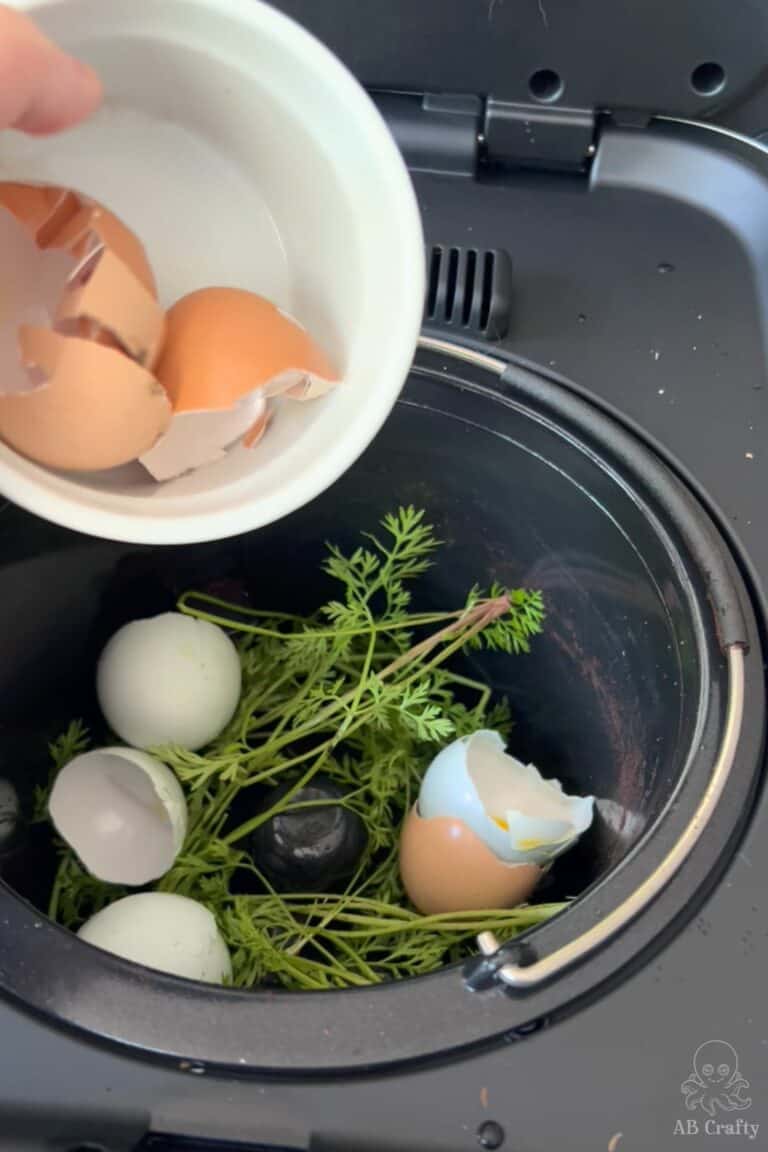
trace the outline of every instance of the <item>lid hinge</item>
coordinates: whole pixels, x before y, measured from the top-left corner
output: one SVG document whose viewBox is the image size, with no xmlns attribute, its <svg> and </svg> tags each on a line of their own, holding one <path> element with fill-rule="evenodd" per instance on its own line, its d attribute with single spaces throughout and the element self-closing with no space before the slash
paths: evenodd
<svg viewBox="0 0 768 1152">
<path fill-rule="evenodd" d="M 410 169 L 417 171 L 473 176 L 478 168 L 481 134 L 483 126 L 484 104 L 480 97 L 469 95 L 418 93 L 400 93 L 378 90 L 370 93 L 387 123 Z"/>
<path fill-rule="evenodd" d="M 412 93 L 372 90 L 371 95 L 385 119 L 411 171 L 473 176 L 482 168 L 495 170 L 533 168 L 565 172 L 587 172 L 596 146 L 597 117 L 591 110 L 506 102 L 493 97 L 445 93 Z"/>
<path fill-rule="evenodd" d="M 482 135 L 483 163 L 490 167 L 520 167 L 572 172 L 586 172 L 596 149 L 597 118 L 592 110 L 510 103 L 489 96 L 485 103 L 484 123 Z"/>
</svg>

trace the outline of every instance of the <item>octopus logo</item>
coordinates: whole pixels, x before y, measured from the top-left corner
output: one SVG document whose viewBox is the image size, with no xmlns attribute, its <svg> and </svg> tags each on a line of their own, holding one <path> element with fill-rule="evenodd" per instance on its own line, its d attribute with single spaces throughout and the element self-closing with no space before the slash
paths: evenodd
<svg viewBox="0 0 768 1152">
<path fill-rule="evenodd" d="M 710 1117 L 715 1118 L 718 1107 L 723 1112 L 743 1111 L 751 1107 L 752 1099 L 742 1095 L 751 1085 L 739 1072 L 737 1052 L 729 1043 L 721 1040 L 710 1040 L 700 1045 L 693 1056 L 693 1073 L 681 1084 L 681 1091 L 685 1097 L 685 1103 L 687 1111 L 694 1111 L 699 1107 Z"/>
</svg>

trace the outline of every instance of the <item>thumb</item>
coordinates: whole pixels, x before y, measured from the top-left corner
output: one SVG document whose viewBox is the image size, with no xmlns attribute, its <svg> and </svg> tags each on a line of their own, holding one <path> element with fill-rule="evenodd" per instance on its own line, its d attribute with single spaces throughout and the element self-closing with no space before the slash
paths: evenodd
<svg viewBox="0 0 768 1152">
<path fill-rule="evenodd" d="M 89 116 L 99 105 L 101 98 L 101 86 L 98 76 L 91 68 L 69 56 L 46 38 L 32 22 L 13 9 L 0 5 L 0 128 L 14 128 L 31 134 L 42 135 L 56 132 L 74 125 Z"/>
</svg>

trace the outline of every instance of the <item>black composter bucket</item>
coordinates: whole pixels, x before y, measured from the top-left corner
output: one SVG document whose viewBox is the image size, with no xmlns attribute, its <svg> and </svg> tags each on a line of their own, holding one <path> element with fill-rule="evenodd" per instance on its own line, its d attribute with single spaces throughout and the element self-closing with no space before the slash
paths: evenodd
<svg viewBox="0 0 768 1152">
<path fill-rule="evenodd" d="M 474 671 L 510 700 L 516 721 L 513 751 L 561 778 L 566 790 L 597 797 L 596 820 L 577 848 L 558 862 L 548 882 L 547 899 L 577 896 L 566 911 L 497 953 L 490 936 L 478 942 L 478 960 L 416 979 L 361 990 L 307 993 L 211 988 L 145 970 L 84 944 L 44 916 L 55 861 L 47 828 L 38 824 L 0 862 L 0 988 L 46 1018 L 143 1053 L 204 1065 L 298 1074 L 366 1068 L 443 1053 L 519 1034 L 594 995 L 684 924 L 732 851 L 746 820 L 762 755 L 764 699 L 761 641 L 744 578 L 713 521 L 664 463 L 620 424 L 569 389 L 530 370 L 436 343 L 421 350 L 404 396 L 374 445 L 346 477 L 310 507 L 262 532 L 204 546 L 148 549 L 78 537 L 7 507 L 0 517 L 0 774 L 14 780 L 25 804 L 47 772 L 46 741 L 74 716 L 95 710 L 93 668 L 101 643 L 123 621 L 172 608 L 181 590 L 237 581 L 260 603 L 313 609 L 326 591 L 313 582 L 324 540 L 348 544 L 400 503 L 423 507 L 445 542 L 441 560 L 424 582 L 425 594 L 435 607 L 454 606 L 476 581 L 542 588 L 549 609 L 546 630 L 527 658 L 473 654 Z"/>
</svg>

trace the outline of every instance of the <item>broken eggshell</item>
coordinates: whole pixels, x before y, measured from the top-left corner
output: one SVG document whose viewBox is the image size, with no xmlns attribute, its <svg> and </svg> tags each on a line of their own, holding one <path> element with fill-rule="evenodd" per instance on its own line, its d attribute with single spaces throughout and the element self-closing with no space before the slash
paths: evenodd
<svg viewBox="0 0 768 1152">
<path fill-rule="evenodd" d="M 78 931 L 78 937 L 94 946 L 155 970 L 198 981 L 217 984 L 228 982 L 232 976 L 231 960 L 227 946 L 219 932 L 214 916 L 206 907 L 190 898 L 170 893 L 148 892 L 128 896 L 112 903 L 91 917 Z"/>
<path fill-rule="evenodd" d="M 504 740 L 495 732 L 482 730 L 453 742 L 435 757 L 424 776 L 416 805 L 405 819 L 400 848 L 400 873 L 406 891 L 413 904 L 424 914 L 512 907 L 527 900 L 552 860 L 573 844 L 592 822 L 594 799 L 568 796 L 557 781 L 543 779 L 537 769 L 506 754 Z"/>
<path fill-rule="evenodd" d="M 140 886 L 160 878 L 170 869 L 183 844 L 187 827 L 187 808 L 182 789 L 170 769 L 144 752 L 124 747 L 106 747 L 77 756 L 63 767 L 55 779 L 49 802 L 50 817 L 58 833 L 73 850 L 89 873 L 104 882 Z"/>
<path fill-rule="evenodd" d="M 78 259 L 85 257 L 95 246 L 93 237 L 113 252 L 144 286 L 150 295 L 157 298 L 156 281 L 144 249 L 137 237 L 112 213 L 97 201 L 58 186 L 5 182 L 0 182 L 0 204 L 13 214 L 36 237 L 40 248 L 68 247 L 70 238 L 77 232 L 80 236 L 71 250 Z M 87 217 L 87 230 L 82 229 L 83 212 Z M 59 244 L 51 244 L 55 237 L 59 238 Z"/>
<path fill-rule="evenodd" d="M 403 824 L 399 854 L 400 874 L 408 897 L 423 915 L 432 915 L 454 912 L 513 907 L 528 900 L 544 872 L 535 864 L 510 865 L 500 861 L 473 831 L 461 820 L 449 817 L 422 818 L 414 805 Z"/>
<path fill-rule="evenodd" d="M 88 339 L 61 335 L 50 329 L 23 326 L 18 341 L 22 357 L 32 379 L 38 373 L 41 383 L 25 391 L 0 396 L 0 437 L 15 450 L 45 466 L 66 470 L 91 471 L 110 468 L 130 461 L 156 440 L 170 417 L 167 398 L 152 374 L 119 352 Z"/>
<path fill-rule="evenodd" d="M 200 466 L 212 463 L 224 456 L 226 450 L 240 440 L 248 447 L 252 447 L 260 440 L 267 428 L 269 417 L 266 398 L 258 393 L 251 393 L 240 400 L 233 408 L 220 411 L 194 412 L 180 412 L 173 416 L 169 427 L 149 451 L 141 456 L 140 462 L 157 482 L 168 480 Z"/>
<path fill-rule="evenodd" d="M 165 480 L 221 458 L 227 449 L 240 440 L 250 448 L 263 436 L 269 417 L 266 400 L 282 394 L 297 400 L 310 400 L 322 395 L 338 383 L 338 378 L 324 352 L 300 324 L 262 296 L 237 288 L 213 287 L 191 293 L 177 302 L 167 313 L 165 339 L 156 375 L 168 393 L 174 413 L 169 429 L 149 452 L 143 454 L 140 461 L 156 480 Z"/>
<path fill-rule="evenodd" d="M 525 764 L 506 753 L 504 740 L 496 732 L 481 730 L 449 745 L 433 760 L 422 781 L 417 807 L 422 818 L 449 817 L 462 820 L 500 860 L 510 864 L 546 864 L 570 847 L 592 823 L 594 797 L 567 796 L 558 780 L 545 780 L 533 764 Z"/>
<path fill-rule="evenodd" d="M 10 447 L 43 465 L 67 470 L 94 471 L 128 463 L 150 448 L 169 424 L 171 412 L 167 397 L 152 373 L 164 336 L 164 314 L 157 301 L 152 273 L 139 242 L 117 218 L 90 199 L 65 189 L 36 185 L 0 184 L 0 246 L 4 259 L 0 296 L 0 436 Z"/>
</svg>

